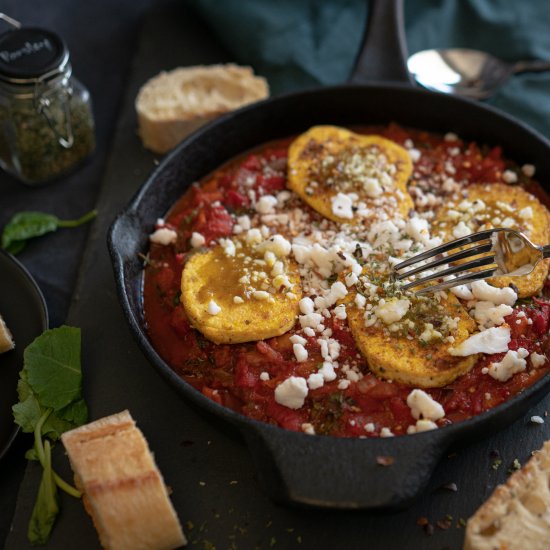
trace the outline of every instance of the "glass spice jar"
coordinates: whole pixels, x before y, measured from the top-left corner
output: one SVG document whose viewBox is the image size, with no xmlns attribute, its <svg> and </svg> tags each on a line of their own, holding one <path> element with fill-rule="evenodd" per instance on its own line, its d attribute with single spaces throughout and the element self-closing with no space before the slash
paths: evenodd
<svg viewBox="0 0 550 550">
<path fill-rule="evenodd" d="M 73 169 L 95 150 L 94 123 L 89 92 L 73 75 L 66 44 L 56 33 L 38 28 L 21 28 L 18 22 L 0 13 L 0 17 L 16 28 L 0 34 L 0 166 L 27 184 L 34 185 L 49 181 Z"/>
</svg>

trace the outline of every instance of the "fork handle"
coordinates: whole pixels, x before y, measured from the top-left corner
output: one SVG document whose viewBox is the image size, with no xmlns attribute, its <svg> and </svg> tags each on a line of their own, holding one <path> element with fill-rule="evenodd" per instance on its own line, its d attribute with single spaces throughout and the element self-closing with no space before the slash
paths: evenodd
<svg viewBox="0 0 550 550">
<path fill-rule="evenodd" d="M 550 257 L 550 245 L 546 245 L 541 247 L 541 248 L 544 260 L 545 259 Z"/>
</svg>

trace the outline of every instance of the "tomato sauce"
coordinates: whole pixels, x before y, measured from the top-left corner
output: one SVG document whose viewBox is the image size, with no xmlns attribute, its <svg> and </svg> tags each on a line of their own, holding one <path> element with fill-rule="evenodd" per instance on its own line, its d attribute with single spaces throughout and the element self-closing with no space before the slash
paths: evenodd
<svg viewBox="0 0 550 550">
<path fill-rule="evenodd" d="M 250 199 L 242 190 L 242 182 L 252 177 L 257 197 L 286 189 L 286 162 L 290 138 L 265 145 L 225 165 L 191 188 L 172 208 L 165 220 L 166 227 L 177 230 L 177 242 L 169 246 L 151 244 L 145 268 L 144 287 L 144 307 L 149 336 L 155 349 L 177 374 L 210 399 L 251 418 L 300 432 L 304 423 L 312 424 L 317 434 L 347 437 L 376 437 L 385 426 L 395 435 L 405 434 L 408 426 L 415 423 L 406 399 L 412 388 L 395 382 L 384 381 L 371 374 L 359 353 L 345 320 L 330 318 L 326 324 L 341 347 L 339 362 L 353 361 L 358 364 L 364 376 L 344 389 L 338 389 L 338 379 L 310 391 L 303 407 L 295 410 L 281 405 L 274 400 L 274 388 L 291 375 L 307 377 L 318 369 L 323 360 L 315 337 L 307 338 L 308 362 L 296 363 L 289 338 L 293 332 L 264 341 L 227 345 L 214 345 L 190 326 L 180 300 L 181 273 L 190 252 L 190 239 L 193 232 L 203 234 L 206 247 L 218 238 L 232 234 L 235 218 L 250 211 Z M 550 204 L 549 198 L 536 182 L 521 173 L 517 166 L 503 158 L 500 147 L 488 148 L 456 139 L 450 143 L 441 136 L 392 125 L 367 129 L 402 144 L 412 139 L 421 156 L 413 171 L 418 180 L 424 174 L 443 173 L 451 162 L 455 172 L 454 180 L 466 183 L 501 181 L 503 170 L 514 169 L 518 174 L 518 184 L 537 195 L 546 205 Z M 503 383 L 482 372 L 484 368 L 503 357 L 502 353 L 483 357 L 472 370 L 445 387 L 427 390 L 445 409 L 446 417 L 436 423 L 440 426 L 461 421 L 499 405 L 525 389 L 549 371 L 548 363 L 538 368 L 529 367 Z M 542 354 L 549 350 L 550 303 L 545 300 L 546 288 L 539 299 L 520 300 L 506 321 L 511 327 L 512 339 L 508 349 L 516 350 L 521 347 Z M 270 379 L 262 379 L 260 374 L 268 372 Z M 312 219 L 320 219 L 319 215 L 312 211 Z M 365 425 L 373 426 L 366 432 Z"/>
</svg>

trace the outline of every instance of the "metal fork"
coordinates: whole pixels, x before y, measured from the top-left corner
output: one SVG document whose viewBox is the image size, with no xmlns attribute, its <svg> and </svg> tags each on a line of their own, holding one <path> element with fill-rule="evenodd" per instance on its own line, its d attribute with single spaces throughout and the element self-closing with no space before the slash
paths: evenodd
<svg viewBox="0 0 550 550">
<path fill-rule="evenodd" d="M 404 291 L 419 287 L 415 294 L 420 295 L 441 290 L 495 276 L 519 276 L 529 274 L 541 260 L 550 257 L 550 245 L 542 246 L 535 245 L 523 234 L 514 230 L 503 228 L 495 228 L 471 234 L 426 251 L 395 265 L 392 273 L 394 280 L 403 280 L 415 276 L 413 280 L 403 285 Z M 439 268 L 435 272 L 419 277 L 424 272 L 433 270 Z"/>
</svg>

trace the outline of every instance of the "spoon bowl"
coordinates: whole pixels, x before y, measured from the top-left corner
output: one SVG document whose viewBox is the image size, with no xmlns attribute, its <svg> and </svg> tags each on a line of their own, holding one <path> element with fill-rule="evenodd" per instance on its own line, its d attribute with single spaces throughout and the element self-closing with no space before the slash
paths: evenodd
<svg viewBox="0 0 550 550">
<path fill-rule="evenodd" d="M 509 63 L 482 51 L 459 48 L 450 49 L 433 49 L 417 52 L 408 59 L 407 65 L 409 71 L 420 85 L 433 91 L 454 94 L 475 99 L 487 99 L 499 90 L 513 74 L 531 71 L 537 72 L 550 70 L 550 62 L 538 61 L 521 61 L 513 63 Z"/>
</svg>

